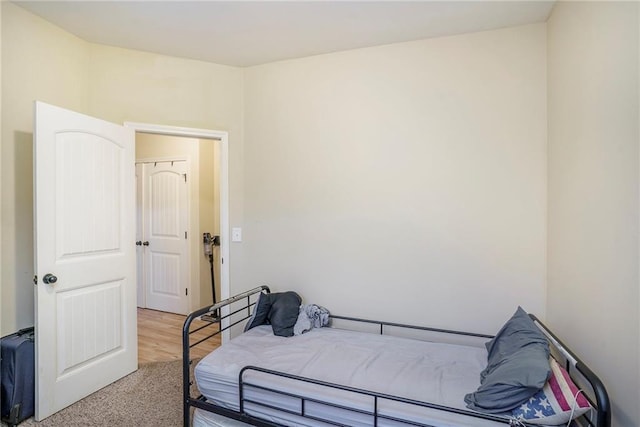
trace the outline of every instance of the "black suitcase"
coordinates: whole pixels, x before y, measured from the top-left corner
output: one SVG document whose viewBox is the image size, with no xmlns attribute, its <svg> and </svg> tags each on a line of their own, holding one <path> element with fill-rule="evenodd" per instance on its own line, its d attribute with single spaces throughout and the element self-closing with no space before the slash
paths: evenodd
<svg viewBox="0 0 640 427">
<path fill-rule="evenodd" d="M 35 383 L 34 327 L 22 329 L 22 330 L 2 338 L 0 342 L 0 351 L 1 359 L 0 363 L 1 387 L 1 419 L 11 426 L 15 426 L 27 418 L 31 417 L 34 413 Z"/>
</svg>

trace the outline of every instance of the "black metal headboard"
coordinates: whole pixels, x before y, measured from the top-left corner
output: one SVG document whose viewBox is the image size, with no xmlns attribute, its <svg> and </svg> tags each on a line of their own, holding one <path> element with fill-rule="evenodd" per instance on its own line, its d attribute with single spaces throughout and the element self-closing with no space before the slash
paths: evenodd
<svg viewBox="0 0 640 427">
<path fill-rule="evenodd" d="M 600 378 L 542 322 L 534 314 L 528 314 L 534 322 L 546 336 L 550 344 L 552 354 L 557 361 L 563 365 L 574 381 L 582 388 L 587 386 L 591 389 L 586 391 L 585 396 L 596 410 L 595 417 L 590 417 L 586 416 L 577 422 L 584 426 L 611 427 L 611 409 L 609 397 L 605 387 Z"/>
</svg>

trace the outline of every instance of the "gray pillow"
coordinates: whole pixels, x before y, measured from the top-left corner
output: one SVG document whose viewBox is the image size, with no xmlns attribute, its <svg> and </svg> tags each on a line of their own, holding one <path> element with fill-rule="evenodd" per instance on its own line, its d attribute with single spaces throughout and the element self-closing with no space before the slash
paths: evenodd
<svg viewBox="0 0 640 427">
<path fill-rule="evenodd" d="M 477 391 L 466 395 L 465 401 L 470 409 L 490 413 L 497 413 L 508 412 L 522 404 L 542 388 L 550 375 L 549 356 L 549 347 L 547 339 L 524 310 L 519 306 L 517 311 L 501 329 L 495 337 L 486 344 L 488 352 L 488 365 L 481 373 L 481 384 Z"/>
<path fill-rule="evenodd" d="M 536 343 L 518 350 L 506 357 L 487 374 L 478 389 L 473 393 L 467 394 L 464 399 L 468 408 L 485 413 L 500 413 L 509 412 L 518 407 L 528 400 L 543 387 L 548 378 L 550 370 L 548 359 L 548 348 Z"/>
<path fill-rule="evenodd" d="M 513 316 L 506 322 L 493 339 L 485 344 L 488 352 L 488 363 L 486 368 L 481 374 L 482 379 L 503 362 L 505 358 L 524 347 L 537 343 L 541 345 L 549 351 L 548 342 L 545 335 L 540 330 L 526 312 L 519 306 Z M 545 359 L 548 360 L 548 353 Z"/>
<path fill-rule="evenodd" d="M 277 294 L 272 294 L 272 304 L 268 316 L 268 321 L 272 326 L 274 335 L 280 336 L 289 337 L 294 335 L 294 327 L 298 317 L 300 305 L 302 301 L 300 297 L 297 293 L 290 291 Z"/>
<path fill-rule="evenodd" d="M 260 293 L 257 300 L 252 314 L 244 329 L 244 333 L 245 332 L 254 327 L 264 324 L 268 324 L 268 315 L 272 305 L 271 298 L 271 294 L 264 293 Z"/>
<path fill-rule="evenodd" d="M 291 291 L 280 293 L 260 293 L 252 314 L 244 329 L 245 332 L 254 327 L 265 324 L 271 324 L 274 334 L 278 336 L 284 336 L 288 337 L 294 335 L 293 330 L 298 317 L 299 309 L 302 300 L 298 294 Z"/>
</svg>

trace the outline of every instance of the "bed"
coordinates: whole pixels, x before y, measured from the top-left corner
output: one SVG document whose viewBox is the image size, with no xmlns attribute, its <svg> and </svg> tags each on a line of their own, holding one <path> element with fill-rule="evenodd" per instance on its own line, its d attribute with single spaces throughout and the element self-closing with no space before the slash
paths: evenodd
<svg viewBox="0 0 640 427">
<path fill-rule="evenodd" d="M 259 296 L 271 292 L 267 286 L 261 286 L 192 313 L 186 319 L 183 330 L 183 372 L 184 426 L 238 427 L 247 425 L 266 426 L 344 426 L 355 427 L 376 426 L 471 427 L 528 426 L 541 421 L 517 415 L 544 408 L 534 405 L 542 389 L 511 414 L 495 413 L 479 399 L 488 394 L 502 402 L 505 390 L 483 389 L 490 377 L 510 363 L 500 359 L 490 372 L 491 357 L 505 353 L 500 331 L 497 336 L 408 325 L 331 315 L 330 327 L 314 328 L 308 332 L 290 338 L 274 335 L 271 325 L 260 325 L 239 334 L 195 364 L 190 356 L 191 349 L 226 330 L 240 328 L 255 316 Z M 610 406 L 605 388 L 599 379 L 586 365 L 534 316 L 526 314 L 548 346 L 552 371 L 544 389 L 549 396 L 555 373 L 563 381 L 563 374 L 574 387 L 569 395 L 578 390 L 570 407 L 573 426 L 610 427 Z M 493 355 L 486 342 L 495 346 Z M 545 420 L 557 421 L 554 414 Z M 518 372 L 524 371 L 520 365 L 515 365 Z M 525 358 L 519 354 L 516 363 Z"/>
</svg>

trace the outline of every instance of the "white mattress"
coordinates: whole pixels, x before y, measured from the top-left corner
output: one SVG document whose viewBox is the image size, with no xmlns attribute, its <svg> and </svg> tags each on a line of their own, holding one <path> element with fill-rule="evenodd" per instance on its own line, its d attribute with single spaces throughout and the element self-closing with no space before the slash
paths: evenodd
<svg viewBox="0 0 640 427">
<path fill-rule="evenodd" d="M 250 425 L 236 420 L 224 417 L 220 415 L 202 410 L 203 409 L 196 408 L 194 412 L 193 418 L 192 427 L 251 427 Z"/>
<path fill-rule="evenodd" d="M 226 408 L 238 411 L 238 374 L 243 367 L 251 365 L 347 386 L 466 410 L 463 396 L 479 387 L 479 374 L 486 365 L 487 353 L 484 348 L 425 342 L 415 340 L 329 328 L 314 329 L 302 335 L 287 338 L 274 336 L 270 326 L 259 326 L 233 339 L 201 360 L 195 368 L 195 376 L 199 390 L 207 399 Z M 346 406 L 372 411 L 374 400 L 370 397 L 250 371 L 245 373 L 244 381 L 268 386 L 273 389 L 292 392 Z M 380 413 L 440 427 L 481 426 L 504 426 L 504 424 L 427 409 L 381 399 L 378 404 Z M 374 425 L 371 416 L 307 401 L 305 405 L 306 413 L 354 427 Z M 287 426 L 322 426 L 327 424 L 251 404 L 245 404 L 247 413 Z M 278 407 L 297 411 L 300 407 L 299 399 L 256 389 L 246 389 L 246 397 Z M 401 424 L 387 420 L 379 420 L 378 426 L 396 426 Z"/>
</svg>

